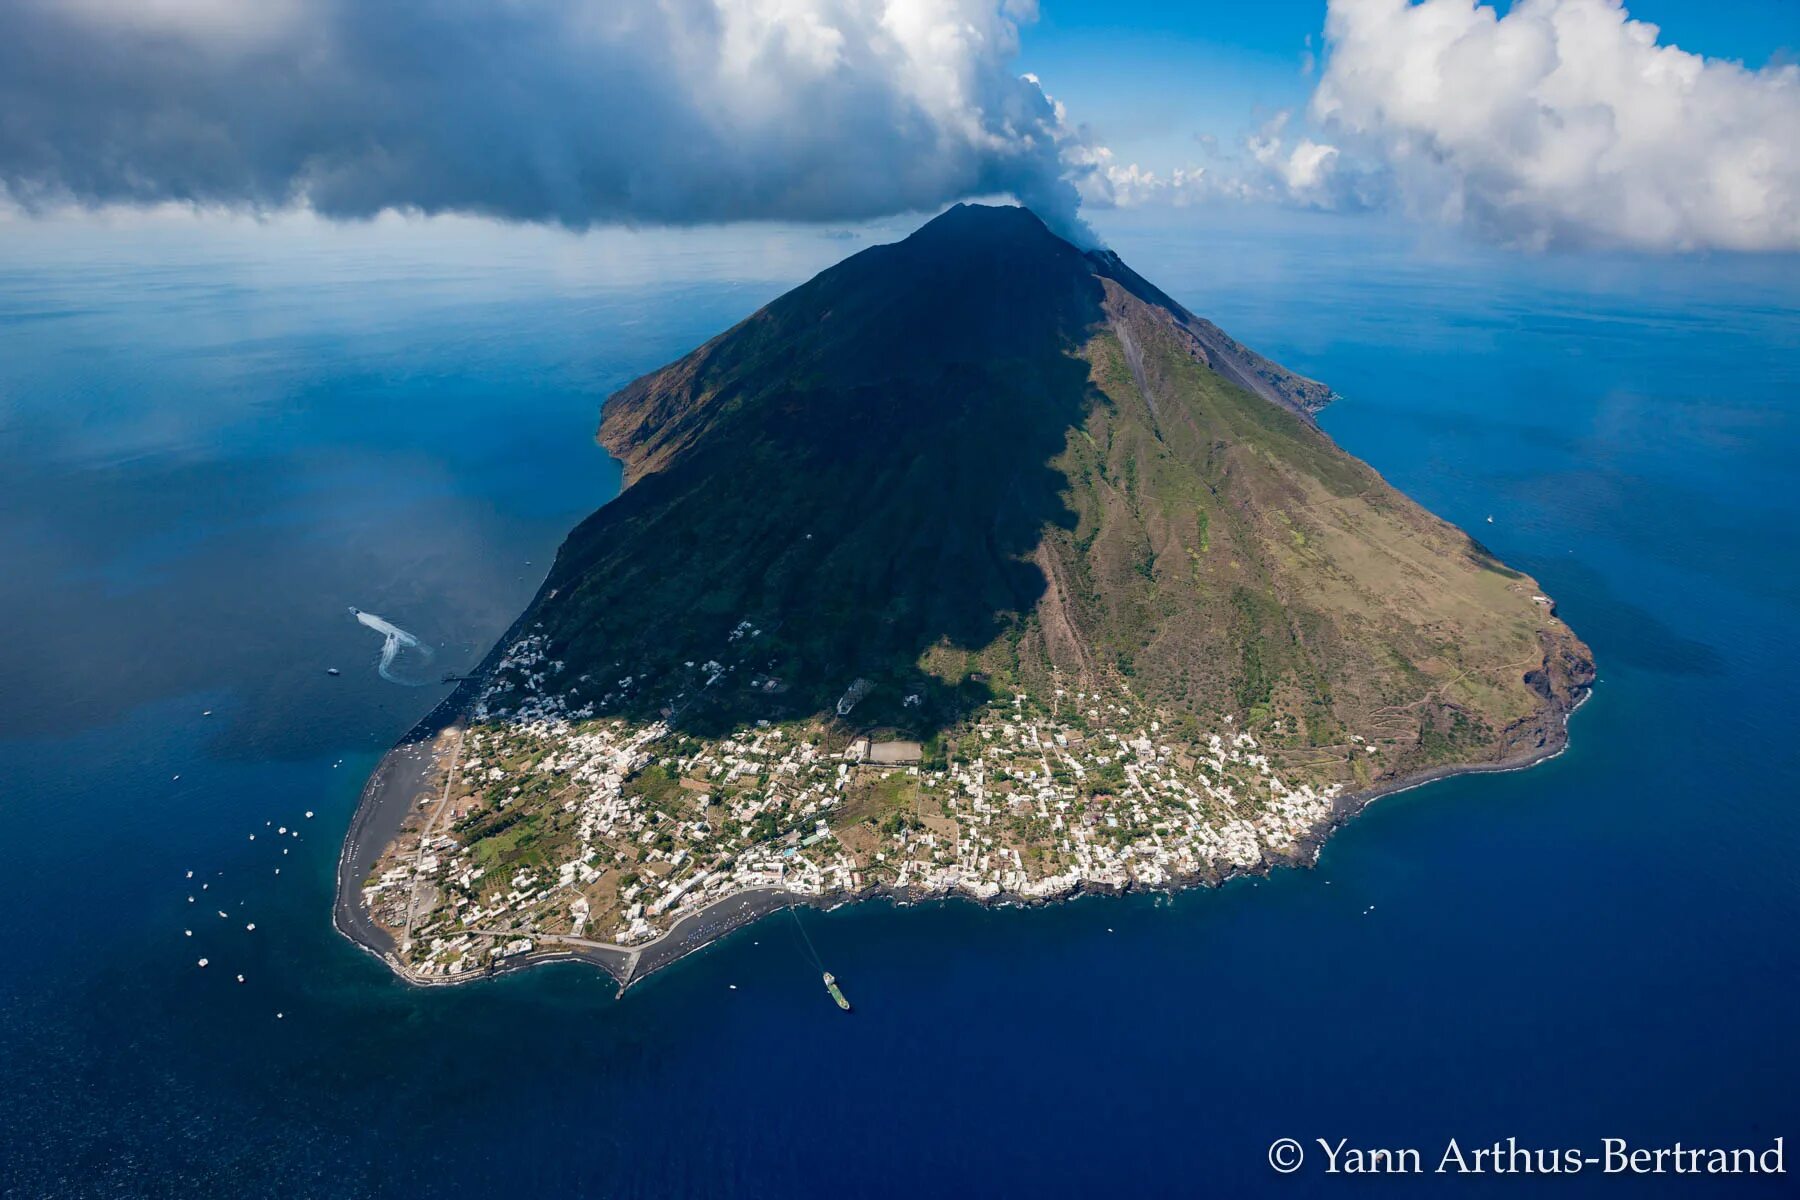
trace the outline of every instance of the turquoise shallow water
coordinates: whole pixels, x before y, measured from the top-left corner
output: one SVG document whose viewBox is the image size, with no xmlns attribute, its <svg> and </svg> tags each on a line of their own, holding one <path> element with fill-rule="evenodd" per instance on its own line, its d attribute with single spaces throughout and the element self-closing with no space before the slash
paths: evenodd
<svg viewBox="0 0 1800 1200">
<path fill-rule="evenodd" d="M 1129 262 L 1237 336 L 1344 393 L 1325 426 L 1397 484 L 1540 578 L 1598 655 L 1602 680 L 1564 757 L 1528 773 L 1450 781 L 1382 801 L 1333 840 L 1319 869 L 1170 898 L 1091 900 L 1040 912 L 869 905 L 815 919 L 812 935 L 859 1005 L 848 1021 L 829 1008 L 788 925 L 756 925 L 617 1001 L 594 971 L 571 965 L 455 990 L 409 991 L 329 928 L 336 845 L 374 757 L 439 695 L 378 678 L 379 638 L 346 610 L 372 610 L 432 644 L 440 669 L 471 663 L 528 598 L 564 529 L 617 488 L 617 471 L 587 440 L 600 399 L 859 243 L 814 235 L 595 240 L 319 237 L 278 258 L 259 240 L 109 238 L 8 250 L 0 273 L 0 609 L 8 640 L 0 689 L 0 1190 L 19 1195 L 829 1195 L 1319 1192 L 1343 1188 L 1315 1168 L 1277 1178 L 1263 1156 L 1280 1135 L 1438 1149 L 1446 1138 L 1597 1148 L 1600 1137 L 1747 1145 L 1800 1136 L 1792 998 L 1800 979 L 1800 814 L 1793 697 L 1799 292 L 1780 263 L 1524 260 L 1253 230 L 1187 234 L 1120 226 L 1113 241 Z M 1589 1176 L 1565 1190 L 1716 1194 L 1703 1182 Z M 1463 1181 L 1516 1196 L 1532 1181 Z"/>
</svg>

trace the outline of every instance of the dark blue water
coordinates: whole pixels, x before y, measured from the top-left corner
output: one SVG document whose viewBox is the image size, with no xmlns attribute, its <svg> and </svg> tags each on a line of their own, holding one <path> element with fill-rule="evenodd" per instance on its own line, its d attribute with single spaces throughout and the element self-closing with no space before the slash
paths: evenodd
<svg viewBox="0 0 1800 1200">
<path fill-rule="evenodd" d="M 34 1195 L 800 1195 L 1387 1194 L 1307 1167 L 1278 1178 L 1264 1160 L 1277 1136 L 1440 1150 L 1445 1139 L 1596 1149 L 1600 1139 L 1799 1147 L 1800 765 L 1795 758 L 1800 325 L 1790 262 L 1501 259 L 1314 232 L 1115 230 L 1125 259 L 1236 335 L 1343 392 L 1326 426 L 1405 490 L 1537 575 L 1595 650 L 1603 679 L 1564 757 L 1529 773 L 1451 781 L 1380 802 L 1331 843 L 1319 869 L 1167 899 L 1090 900 L 1039 912 L 866 906 L 814 919 L 812 935 L 859 1005 L 851 1020 L 830 1009 L 787 923 L 757 925 L 617 1000 L 596 972 L 574 965 L 452 990 L 410 991 L 329 927 L 336 845 L 374 757 L 440 694 L 378 679 L 379 638 L 347 614 L 355 604 L 420 635 L 445 669 L 470 664 L 526 601 L 564 530 L 616 489 L 617 473 L 588 437 L 608 389 L 678 354 L 857 243 L 764 231 L 687 239 L 485 234 L 437 231 L 86 233 L 32 243 L 9 233 L 0 292 L 0 1190 Z M 1706 1180 L 1607 1180 L 1587 1174 L 1559 1190 L 1714 1195 Z M 1487 1178 L 1492 1195 L 1539 1194 L 1541 1182 Z"/>
</svg>

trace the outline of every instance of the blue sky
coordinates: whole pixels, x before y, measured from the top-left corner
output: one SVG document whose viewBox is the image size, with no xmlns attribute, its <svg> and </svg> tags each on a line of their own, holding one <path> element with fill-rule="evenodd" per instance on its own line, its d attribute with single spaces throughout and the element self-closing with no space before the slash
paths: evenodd
<svg viewBox="0 0 1800 1200">
<path fill-rule="evenodd" d="M 1135 154 L 1183 151 L 1191 154 L 1194 135 L 1233 136 L 1253 123 L 1256 112 L 1304 105 L 1312 84 L 1300 71 L 1308 37 L 1317 45 L 1325 14 L 1323 0 L 1268 0 L 1264 3 L 1202 5 L 1154 0 L 1045 0 L 1038 24 L 1025 31 L 1021 65 L 1041 75 L 1047 90 L 1117 150 Z"/>
</svg>

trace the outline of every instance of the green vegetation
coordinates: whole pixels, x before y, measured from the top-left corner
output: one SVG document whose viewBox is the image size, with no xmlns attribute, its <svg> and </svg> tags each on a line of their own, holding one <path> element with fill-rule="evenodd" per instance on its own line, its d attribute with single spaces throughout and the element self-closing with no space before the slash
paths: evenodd
<svg viewBox="0 0 1800 1200">
<path fill-rule="evenodd" d="M 1411 502 L 1330 441 L 1301 410 L 1323 402 L 1324 389 L 1252 354 L 1106 256 L 1083 254 L 1019 210 L 957 210 L 899 245 L 859 254 L 798 288 L 692 354 L 609 398 L 599 437 L 625 464 L 628 489 L 571 533 L 531 619 L 550 648 L 547 688 L 597 714 L 670 723 L 675 733 L 623 788 L 657 822 L 696 821 L 709 812 L 671 764 L 757 724 L 821 720 L 834 755 L 860 730 L 920 740 L 927 773 L 980 760 L 985 745 L 969 731 L 974 715 L 1023 692 L 1033 713 L 1051 712 L 1057 689 L 1122 689 L 1194 743 L 1220 728 L 1253 733 L 1297 780 L 1362 786 L 1441 763 L 1488 760 L 1509 752 L 1508 730 L 1545 717 L 1545 698 L 1522 679 L 1540 669 L 1556 705 L 1565 705 L 1590 675 L 1585 648 L 1534 599 L 1538 586 Z M 527 779 L 531 805 L 491 793 L 453 829 L 497 861 L 527 861 L 553 825 L 520 815 L 525 807 L 556 811 L 550 787 L 522 761 L 504 763 L 511 787 Z M 919 785 L 895 775 L 845 794 L 854 821 L 892 837 L 918 827 Z M 712 818 L 757 843 L 808 830 L 782 801 Z M 1058 763 L 1051 777 L 1088 797 L 1122 794 L 1130 784 L 1117 758 L 1077 780 Z M 771 776 L 737 775 L 713 784 L 710 804 L 727 808 L 770 794 Z M 1057 717 L 1079 738 L 1094 722 L 1065 703 Z M 872 684 L 841 720 L 835 707 L 857 678 Z M 645 848 L 668 855 L 681 839 L 660 825 Z M 503 690 L 490 701 L 499 716 L 522 698 Z M 1382 739 L 1375 763 L 1355 738 Z"/>
</svg>

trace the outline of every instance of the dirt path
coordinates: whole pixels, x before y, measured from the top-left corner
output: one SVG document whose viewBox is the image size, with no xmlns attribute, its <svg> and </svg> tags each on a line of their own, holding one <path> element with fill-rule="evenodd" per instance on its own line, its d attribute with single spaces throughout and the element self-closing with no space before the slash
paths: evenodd
<svg viewBox="0 0 1800 1200">
<path fill-rule="evenodd" d="M 1044 574 L 1047 586 L 1046 593 L 1039 604 L 1046 646 L 1051 653 L 1052 664 L 1056 662 L 1058 648 L 1065 651 L 1066 657 L 1078 666 L 1081 685 L 1084 689 L 1091 686 L 1095 678 L 1094 670 L 1067 610 L 1067 588 L 1058 563 L 1047 541 L 1040 541 L 1033 555 L 1034 562 Z"/>
</svg>

